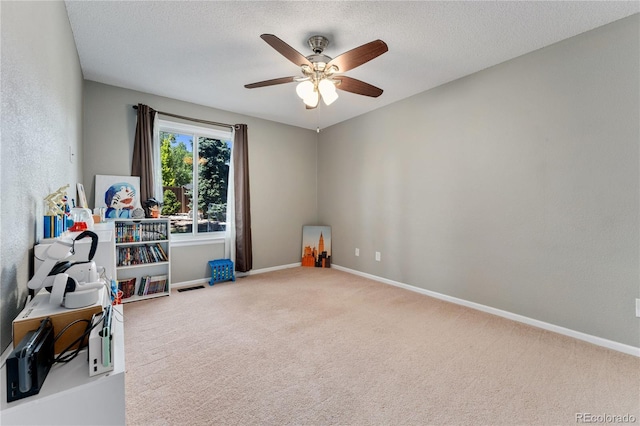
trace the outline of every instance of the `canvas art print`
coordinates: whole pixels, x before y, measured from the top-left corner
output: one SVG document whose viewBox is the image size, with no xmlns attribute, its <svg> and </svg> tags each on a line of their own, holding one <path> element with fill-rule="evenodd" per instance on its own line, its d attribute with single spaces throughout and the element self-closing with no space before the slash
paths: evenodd
<svg viewBox="0 0 640 426">
<path fill-rule="evenodd" d="M 86 197 L 85 190 L 83 184 L 79 183 L 77 183 L 77 187 L 78 197 L 77 207 L 85 208 L 89 208 L 88 203 Z"/>
<path fill-rule="evenodd" d="M 118 176 L 96 175 L 95 190 L 95 208 L 105 208 L 104 219 L 138 218 L 140 212 L 144 218 L 144 212 L 141 208 L 139 197 L 140 178 L 136 176 Z"/>
<path fill-rule="evenodd" d="M 329 268 L 331 264 L 331 226 L 303 226 L 302 258 L 302 266 L 309 267 L 318 267 Z"/>
</svg>

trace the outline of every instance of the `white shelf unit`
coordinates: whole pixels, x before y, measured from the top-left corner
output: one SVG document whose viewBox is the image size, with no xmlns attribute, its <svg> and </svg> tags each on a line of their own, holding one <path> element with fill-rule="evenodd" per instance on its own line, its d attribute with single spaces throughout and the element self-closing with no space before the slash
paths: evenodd
<svg viewBox="0 0 640 426">
<path fill-rule="evenodd" d="M 130 297 L 122 298 L 122 303 L 125 303 L 170 295 L 170 255 L 170 228 L 169 219 L 118 219 L 114 221 L 116 271 L 116 281 L 121 282 L 135 278 L 135 287 L 134 292 Z M 162 289 L 148 285 L 146 290 L 155 292 L 145 294 L 143 277 L 165 277 L 166 281 Z"/>
<path fill-rule="evenodd" d="M 6 366 L 5 361 L 14 348 L 11 344 L 2 355 L 0 374 L 0 389 L 2 389 L 0 400 L 0 425 L 124 425 L 126 420 L 125 411 L 125 360 L 123 311 L 122 306 L 114 306 L 115 330 L 113 334 L 112 352 L 114 371 L 89 377 L 88 349 L 83 349 L 76 358 L 67 363 L 55 364 L 49 372 L 38 394 L 8 403 L 5 395 L 6 385 Z"/>
</svg>

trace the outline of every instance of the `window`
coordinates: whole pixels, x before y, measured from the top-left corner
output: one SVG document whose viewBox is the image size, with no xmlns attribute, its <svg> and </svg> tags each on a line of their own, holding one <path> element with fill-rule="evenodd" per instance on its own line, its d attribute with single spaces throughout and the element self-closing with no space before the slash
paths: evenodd
<svg viewBox="0 0 640 426">
<path fill-rule="evenodd" d="M 170 218 L 172 238 L 177 239 L 212 237 L 219 237 L 221 232 L 225 231 L 226 223 L 227 191 L 232 140 L 231 130 L 225 131 L 171 122 L 163 120 L 158 120 L 159 135 L 158 139 L 161 170 L 161 175 L 156 179 L 161 180 L 163 199 L 160 216 Z"/>
</svg>

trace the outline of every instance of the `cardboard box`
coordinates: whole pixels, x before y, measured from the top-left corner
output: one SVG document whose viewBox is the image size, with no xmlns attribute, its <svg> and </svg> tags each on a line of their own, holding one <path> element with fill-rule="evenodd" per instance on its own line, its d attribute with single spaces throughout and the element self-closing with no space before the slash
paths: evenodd
<svg viewBox="0 0 640 426">
<path fill-rule="evenodd" d="M 82 319 L 91 320 L 94 314 L 102 313 L 106 292 L 104 287 L 99 290 L 100 294 L 97 302 L 93 305 L 87 307 L 75 309 L 68 309 L 61 306 L 52 305 L 49 301 L 50 297 L 50 293 L 43 289 L 28 303 L 20 314 L 13 320 L 13 345 L 15 348 L 29 331 L 38 329 L 42 320 L 49 316 L 53 324 L 53 332 L 55 336 L 68 325 L 77 320 Z M 87 325 L 87 322 L 81 322 L 72 326 L 55 342 L 54 349 L 55 354 L 60 353 L 75 340 L 83 334 Z M 72 347 L 77 348 L 77 344 Z"/>
</svg>

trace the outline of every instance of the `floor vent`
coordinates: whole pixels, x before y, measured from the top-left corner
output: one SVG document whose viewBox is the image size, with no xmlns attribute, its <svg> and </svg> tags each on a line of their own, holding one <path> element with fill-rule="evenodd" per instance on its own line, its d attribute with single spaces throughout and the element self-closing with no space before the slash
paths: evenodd
<svg viewBox="0 0 640 426">
<path fill-rule="evenodd" d="M 178 292 L 181 292 L 193 290 L 205 288 L 204 286 L 200 285 L 199 286 L 195 286 L 191 287 L 181 288 L 177 289 Z"/>
</svg>

